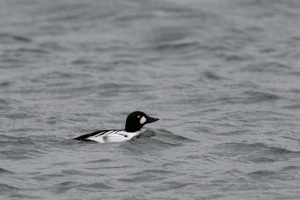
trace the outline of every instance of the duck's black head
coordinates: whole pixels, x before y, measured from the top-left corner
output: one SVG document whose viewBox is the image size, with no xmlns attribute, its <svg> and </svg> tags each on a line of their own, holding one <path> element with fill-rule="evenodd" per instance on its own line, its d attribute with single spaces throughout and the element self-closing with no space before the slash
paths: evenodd
<svg viewBox="0 0 300 200">
<path fill-rule="evenodd" d="M 154 122 L 160 119 L 151 117 L 140 111 L 136 111 L 130 114 L 129 114 L 126 120 L 125 131 L 130 132 L 134 132 L 138 131 L 146 124 Z"/>
</svg>

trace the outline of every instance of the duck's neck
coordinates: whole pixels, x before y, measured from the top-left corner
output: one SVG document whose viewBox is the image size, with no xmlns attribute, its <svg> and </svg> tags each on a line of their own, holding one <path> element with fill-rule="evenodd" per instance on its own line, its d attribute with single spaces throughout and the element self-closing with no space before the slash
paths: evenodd
<svg viewBox="0 0 300 200">
<path fill-rule="evenodd" d="M 141 127 L 137 127 L 139 128 L 131 126 L 127 125 L 126 124 L 125 131 L 128 132 L 136 132 L 141 130 Z"/>
</svg>

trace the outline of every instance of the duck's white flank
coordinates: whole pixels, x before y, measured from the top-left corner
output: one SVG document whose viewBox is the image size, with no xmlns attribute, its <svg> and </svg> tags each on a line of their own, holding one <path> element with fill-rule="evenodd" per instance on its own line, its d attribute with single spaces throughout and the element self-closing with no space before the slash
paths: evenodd
<svg viewBox="0 0 300 200">
<path fill-rule="evenodd" d="M 86 138 L 86 140 L 89 140 L 94 141 L 99 143 L 116 142 L 122 142 L 128 140 L 129 140 L 134 137 L 140 135 L 143 131 L 139 130 L 141 131 L 132 132 L 128 132 L 121 130 L 117 130 L 119 131 L 109 131 L 105 133 L 103 133 L 103 132 L 93 136 Z"/>
</svg>

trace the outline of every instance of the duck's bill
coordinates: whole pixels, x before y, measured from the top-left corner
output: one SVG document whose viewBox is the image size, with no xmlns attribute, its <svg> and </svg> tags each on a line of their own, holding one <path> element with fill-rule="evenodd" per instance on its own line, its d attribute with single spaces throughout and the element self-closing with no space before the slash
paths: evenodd
<svg viewBox="0 0 300 200">
<path fill-rule="evenodd" d="M 155 118 L 147 116 L 147 120 L 146 123 L 150 123 L 160 120 L 157 118 Z"/>
</svg>

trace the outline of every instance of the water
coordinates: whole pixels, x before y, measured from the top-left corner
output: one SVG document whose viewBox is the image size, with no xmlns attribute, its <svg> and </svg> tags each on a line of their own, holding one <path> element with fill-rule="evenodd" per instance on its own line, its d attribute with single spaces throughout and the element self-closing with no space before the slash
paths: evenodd
<svg viewBox="0 0 300 200">
<path fill-rule="evenodd" d="M 250 199 L 300 199 L 300 138 L 299 134 L 300 126 L 300 47 L 300 1 L 294 0 L 203 0 L 199 1 L 159 0 L 115 0 L 109 1 L 87 0 L 56 0 L 52 1 L 40 0 L 1 0 L 0 5 L 0 95 L 0 191 L 1 199 Z M 135 110 L 141 110 L 162 120 L 147 126 L 148 130 L 143 136 L 130 142 L 106 144 L 83 143 L 67 139 L 99 129 L 123 128 L 126 115 Z"/>
</svg>

